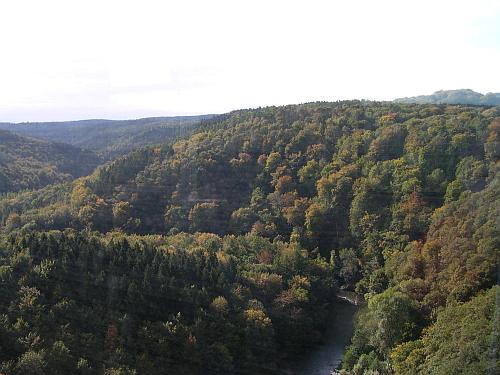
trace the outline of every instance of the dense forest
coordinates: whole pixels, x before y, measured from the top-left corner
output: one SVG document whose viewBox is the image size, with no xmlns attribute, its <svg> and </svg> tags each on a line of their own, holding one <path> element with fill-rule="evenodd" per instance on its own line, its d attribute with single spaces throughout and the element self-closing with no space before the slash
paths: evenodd
<svg viewBox="0 0 500 375">
<path fill-rule="evenodd" d="M 428 104 L 458 104 L 475 105 L 496 106 L 500 106 L 500 93 L 492 93 L 482 94 L 469 89 L 461 89 L 457 90 L 441 90 L 429 95 L 423 95 L 396 99 L 395 102 L 405 103 Z"/>
<path fill-rule="evenodd" d="M 40 188 L 52 184 L 67 181 L 71 181 L 75 178 L 90 174 L 101 161 L 93 152 L 87 151 L 65 144 L 49 142 L 20 136 L 4 130 L 0 130 L 0 194 L 8 192 Z"/>
<path fill-rule="evenodd" d="M 2 244 L 0 275 L 2 303 L 0 309 L 0 352 L 3 372 L 10 374 L 134 374 L 138 374 L 274 373 L 281 355 L 297 353 L 319 340 L 323 317 L 330 295 L 332 272 L 328 262 L 303 256 L 298 245 L 271 241 L 255 235 L 219 237 L 213 234 L 131 237 L 116 233 L 103 236 L 94 233 L 67 230 L 63 232 L 38 233 L 8 236 Z"/>
<path fill-rule="evenodd" d="M 367 302 L 358 315 L 352 342 L 346 352 L 342 371 L 346 374 L 414 374 L 497 373 L 499 365 L 498 276 L 500 240 L 500 184 L 498 174 L 500 151 L 500 111 L 497 107 L 349 101 L 333 103 L 315 103 L 237 111 L 209 119 L 191 136 L 158 146 L 141 148 L 100 167 L 87 178 L 0 197 L 0 221 L 3 238 L 0 244 L 0 371 L 9 374 L 135 374 L 278 373 L 283 364 L 319 343 L 328 309 L 335 309 L 334 294 L 340 288 L 362 294 Z"/>
<path fill-rule="evenodd" d="M 213 115 L 204 115 L 200 116 L 186 116 L 146 118 L 134 120 L 92 120 L 57 122 L 27 123 L 0 123 L 0 129 L 8 130 L 17 134 L 43 139 L 50 141 L 70 144 L 82 148 L 94 151 L 106 160 L 121 156 L 138 147 L 161 143 L 182 136 L 186 136 L 196 128 L 202 120 L 209 119 Z"/>
</svg>

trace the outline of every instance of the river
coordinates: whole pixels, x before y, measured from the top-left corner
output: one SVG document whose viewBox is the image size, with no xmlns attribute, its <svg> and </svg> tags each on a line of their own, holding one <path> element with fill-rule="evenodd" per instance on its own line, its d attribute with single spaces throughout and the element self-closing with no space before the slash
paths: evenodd
<svg viewBox="0 0 500 375">
<path fill-rule="evenodd" d="M 340 365 L 346 346 L 349 345 L 353 330 L 353 323 L 354 317 L 357 307 L 345 301 L 339 301 L 333 305 L 330 321 L 324 337 L 324 343 L 316 348 L 302 359 L 299 364 L 295 364 L 286 373 L 290 375 L 328 375 Z"/>
</svg>

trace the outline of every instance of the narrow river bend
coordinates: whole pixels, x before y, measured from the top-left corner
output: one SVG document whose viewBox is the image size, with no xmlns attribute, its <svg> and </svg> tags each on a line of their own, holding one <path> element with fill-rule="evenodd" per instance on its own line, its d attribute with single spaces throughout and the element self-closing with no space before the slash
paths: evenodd
<svg viewBox="0 0 500 375">
<path fill-rule="evenodd" d="M 349 345 L 353 330 L 353 326 L 354 316 L 358 308 L 346 301 L 338 301 L 332 307 L 332 312 L 327 330 L 325 333 L 323 345 L 319 346 L 303 358 L 291 368 L 286 371 L 286 374 L 293 375 L 330 375 L 332 371 L 338 368 L 341 362 L 346 346 Z"/>
</svg>

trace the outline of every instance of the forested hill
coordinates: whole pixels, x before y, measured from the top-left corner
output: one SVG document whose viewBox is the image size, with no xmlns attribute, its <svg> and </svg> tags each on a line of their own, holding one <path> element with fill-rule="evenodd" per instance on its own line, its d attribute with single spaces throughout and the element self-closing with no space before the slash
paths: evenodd
<svg viewBox="0 0 500 375">
<path fill-rule="evenodd" d="M 101 161 L 94 152 L 82 150 L 73 146 L 34 139 L 20 136 L 4 130 L 0 130 L 0 193 L 11 192 L 26 189 L 36 189 L 50 184 L 73 180 L 74 178 L 90 174 Z"/>
<path fill-rule="evenodd" d="M 494 373 L 498 366 L 498 339 L 495 316 L 495 291 L 500 243 L 500 184 L 498 175 L 500 151 L 500 109 L 493 107 L 360 102 L 317 103 L 236 111 L 210 120 L 192 136 L 174 143 L 137 150 L 71 183 L 0 198 L 0 218 L 3 232 L 10 235 L 5 241 L 0 279 L 11 307 L 3 310 L 3 336 L 20 343 L 2 358 L 12 373 L 25 369 L 31 357 L 49 369 L 64 368 L 53 353 L 65 352 L 65 368 L 111 369 L 143 373 L 275 373 L 281 359 L 294 357 L 319 340 L 326 308 L 336 286 L 362 293 L 369 303 L 362 311 L 343 366 L 346 373 L 361 374 L 371 370 L 381 374 L 448 373 Z M 32 342 L 39 332 L 48 330 L 47 341 L 33 346 L 24 343 L 30 332 Z M 65 285 L 63 274 L 75 274 L 73 289 Z M 87 318 L 107 322 L 95 329 L 85 324 Z M 41 311 L 51 313 L 56 322 L 46 322 Z M 180 305 L 164 303 L 167 296 Z M 56 229 L 65 232 L 38 233 Z M 55 287 L 47 289 L 46 279 Z"/>
<path fill-rule="evenodd" d="M 286 239 L 292 233 L 322 249 L 348 245 L 355 241 L 367 220 L 376 228 L 406 228 L 400 210 L 410 198 L 424 205 L 428 214 L 447 200 L 456 200 L 463 190 L 483 188 L 488 174 L 489 163 L 496 154 L 498 145 L 492 140 L 498 129 L 498 109 L 448 106 L 343 102 L 339 103 L 319 103 L 233 112 L 205 124 L 204 129 L 186 139 L 159 147 L 141 149 L 98 169 L 92 176 L 75 182 L 71 193 L 64 196 L 57 203 L 57 209 L 69 209 L 78 228 L 89 227 L 103 231 L 114 229 L 143 233 L 165 233 L 179 231 L 204 231 L 216 233 L 243 233 L 253 230 L 271 238 L 278 235 Z M 425 229 L 416 227 L 404 229 L 415 239 L 422 234 Z M 476 179 L 466 185 L 457 181 L 463 173 L 465 179 Z M 335 226 L 334 234 L 326 229 Z"/>
<path fill-rule="evenodd" d="M 438 91 L 430 95 L 425 95 L 410 97 L 395 99 L 394 102 L 406 103 L 429 104 L 454 104 L 475 105 L 496 106 L 500 106 L 500 93 L 492 93 L 482 94 L 469 89 L 461 89 L 457 90 L 444 90 Z"/>
<path fill-rule="evenodd" d="M 138 147 L 165 142 L 176 137 L 185 136 L 194 130 L 200 121 L 213 117 L 213 115 L 202 115 L 199 116 L 156 117 L 133 120 L 90 120 L 59 122 L 23 123 L 0 123 L 0 129 L 5 129 L 19 134 L 56 142 L 60 142 L 95 151 L 107 160 L 124 154 Z"/>
</svg>

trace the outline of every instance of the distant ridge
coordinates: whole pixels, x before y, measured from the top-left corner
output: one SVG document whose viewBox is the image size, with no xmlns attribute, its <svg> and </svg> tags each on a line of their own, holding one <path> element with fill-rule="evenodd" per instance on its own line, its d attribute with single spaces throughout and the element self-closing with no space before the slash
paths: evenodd
<svg viewBox="0 0 500 375">
<path fill-rule="evenodd" d="M 456 90 L 443 90 L 437 91 L 430 95 L 424 95 L 409 97 L 395 99 L 394 102 L 405 103 L 428 104 L 458 104 L 479 105 L 496 106 L 500 105 L 500 93 L 492 93 L 482 94 L 469 89 L 460 89 Z"/>
<path fill-rule="evenodd" d="M 138 147 L 165 142 L 170 139 L 189 134 L 204 120 L 214 117 L 214 115 L 157 117 L 128 120 L 116 120 L 94 119 L 74 121 L 48 122 L 0 123 L 0 129 L 4 129 L 23 136 L 27 136 L 50 141 L 70 144 L 77 147 L 94 151 L 102 157 L 107 160 L 123 155 Z"/>
</svg>

